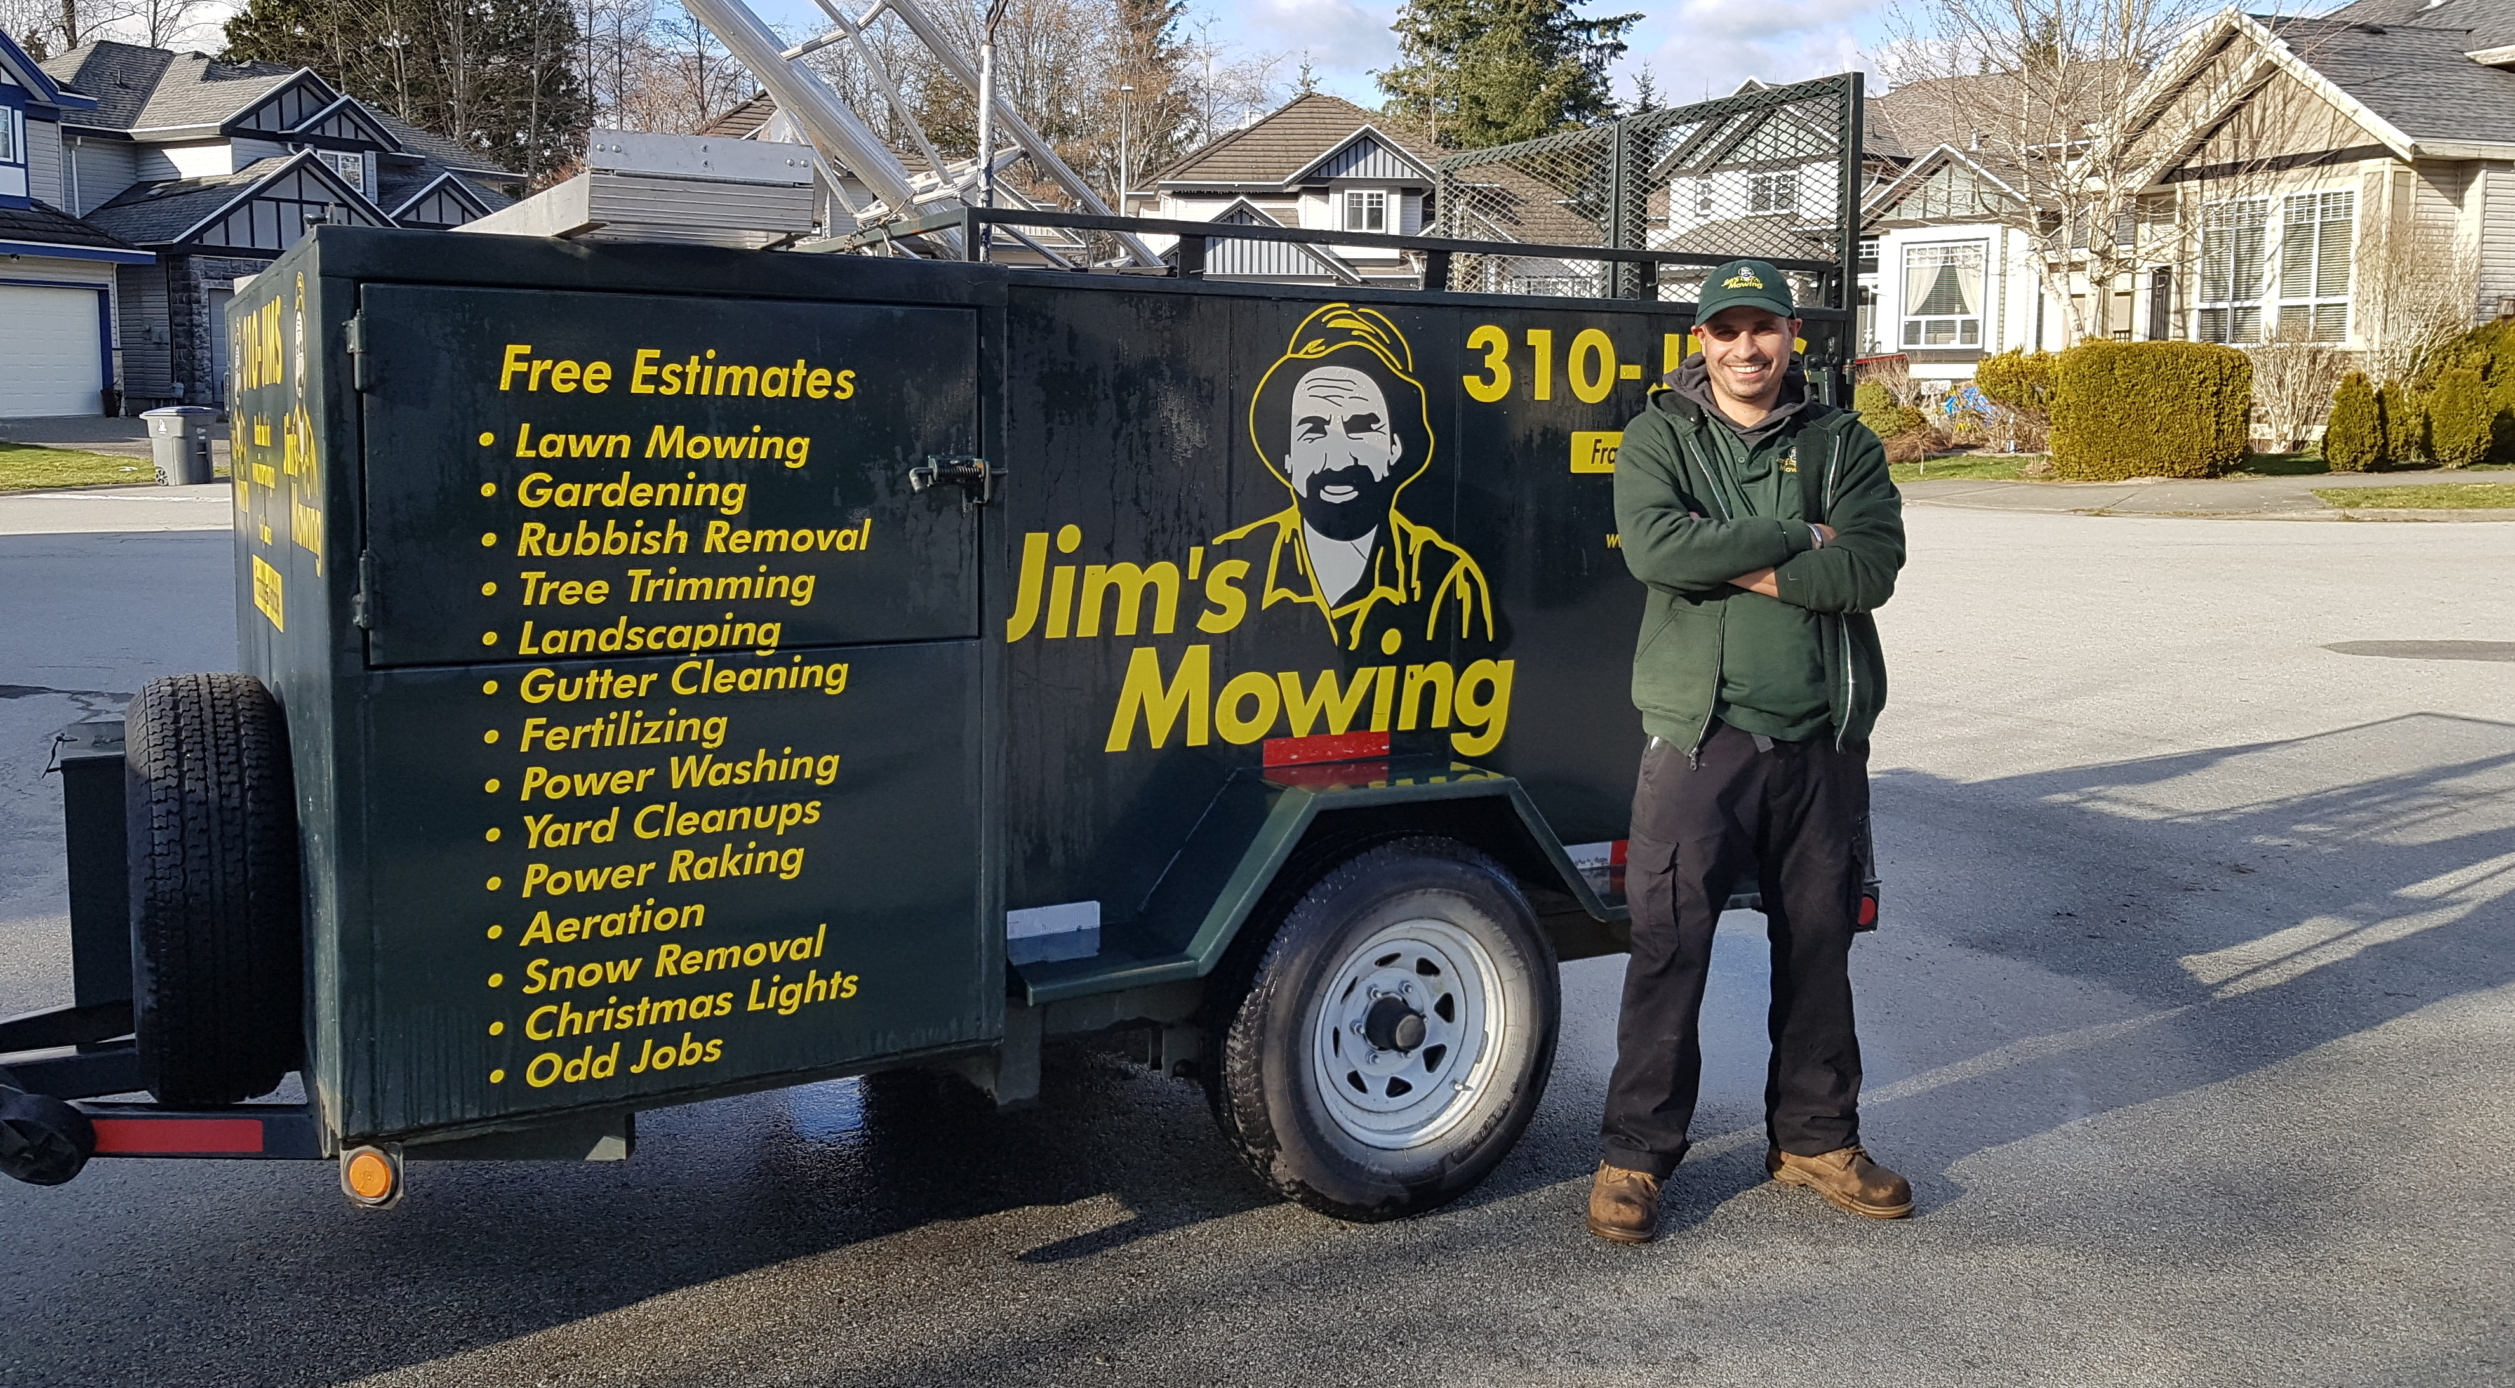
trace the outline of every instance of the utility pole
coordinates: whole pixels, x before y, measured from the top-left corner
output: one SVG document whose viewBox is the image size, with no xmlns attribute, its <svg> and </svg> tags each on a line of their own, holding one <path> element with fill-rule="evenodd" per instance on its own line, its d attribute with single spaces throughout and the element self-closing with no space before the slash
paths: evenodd
<svg viewBox="0 0 2515 1388">
<path fill-rule="evenodd" d="M 1127 194 L 1129 179 L 1129 143 L 1132 84 L 1122 84 L 1120 88 L 1121 96 L 1121 142 L 1117 196 L 1116 202 L 1119 216 L 1127 216 Z"/>
</svg>

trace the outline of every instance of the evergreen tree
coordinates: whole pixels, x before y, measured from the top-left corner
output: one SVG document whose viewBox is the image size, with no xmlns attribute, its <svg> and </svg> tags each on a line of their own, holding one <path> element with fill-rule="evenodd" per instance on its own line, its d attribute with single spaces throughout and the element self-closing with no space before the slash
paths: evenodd
<svg viewBox="0 0 2515 1388">
<path fill-rule="evenodd" d="M 592 111 L 571 61 L 581 38 L 570 0 L 252 0 L 226 24 L 226 57 L 310 67 L 339 89 L 424 130 L 443 136 L 538 183 L 579 156 Z"/>
<path fill-rule="evenodd" d="M 1392 114 L 1411 118 L 1429 127 L 1438 141 L 1451 148 L 1478 148 L 1526 139 L 1612 117 L 1617 109 L 1606 68 L 1627 50 L 1622 36 L 1643 16 L 1583 17 L 1577 10 L 1588 0 L 1409 0 L 1392 27 L 1401 41 L 1401 64 L 1377 75 Z"/>
</svg>

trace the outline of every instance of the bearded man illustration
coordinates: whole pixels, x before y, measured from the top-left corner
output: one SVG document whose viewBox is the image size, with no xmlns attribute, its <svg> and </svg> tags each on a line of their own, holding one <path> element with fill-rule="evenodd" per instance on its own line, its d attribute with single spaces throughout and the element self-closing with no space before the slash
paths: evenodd
<svg viewBox="0 0 2515 1388">
<path fill-rule="evenodd" d="M 1395 509 L 1400 493 L 1429 469 L 1434 449 L 1425 391 L 1414 375 L 1411 348 L 1392 322 L 1377 310 L 1340 303 L 1315 310 L 1294 332 L 1287 350 L 1264 375 L 1252 399 L 1249 428 L 1256 451 L 1293 496 L 1287 509 L 1217 537 L 1214 546 L 1241 550 L 1262 574 L 1260 611 L 1288 602 L 1317 607 L 1334 642 L 1347 651 L 1394 656 L 1407 642 L 1459 637 L 1491 642 L 1495 628 L 1488 582 L 1466 551 Z"/>
</svg>

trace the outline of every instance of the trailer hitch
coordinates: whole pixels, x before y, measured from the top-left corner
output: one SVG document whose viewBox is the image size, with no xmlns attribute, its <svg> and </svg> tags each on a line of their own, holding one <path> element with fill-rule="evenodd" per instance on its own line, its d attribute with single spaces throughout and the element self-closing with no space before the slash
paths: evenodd
<svg viewBox="0 0 2515 1388">
<path fill-rule="evenodd" d="M 989 505 L 994 499 L 996 482 L 1004 476 L 1005 469 L 988 464 L 983 458 L 965 455 L 939 458 L 930 454 L 925 463 L 911 468 L 908 474 L 911 491 L 924 492 L 939 484 L 955 485 L 963 489 L 962 509 L 965 513 L 977 506 Z"/>
</svg>

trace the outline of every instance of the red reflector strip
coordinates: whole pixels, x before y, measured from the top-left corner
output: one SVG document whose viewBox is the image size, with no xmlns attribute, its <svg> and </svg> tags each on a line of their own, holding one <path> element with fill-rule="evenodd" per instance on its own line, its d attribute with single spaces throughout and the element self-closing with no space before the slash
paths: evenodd
<svg viewBox="0 0 2515 1388">
<path fill-rule="evenodd" d="M 1390 735 L 1385 732 L 1359 732 L 1340 735 L 1324 735 L 1300 738 L 1268 739 L 1263 745 L 1263 765 L 1272 767 L 1387 757 L 1390 753 Z"/>
<path fill-rule="evenodd" d="M 1610 866 L 1623 866 L 1628 864 L 1628 840 L 1617 840 L 1612 843 L 1609 859 Z"/>
<path fill-rule="evenodd" d="M 258 1119 L 137 1118 L 100 1118 L 93 1120 L 97 1155 L 255 1154 L 264 1151 L 263 1123 Z"/>
</svg>

